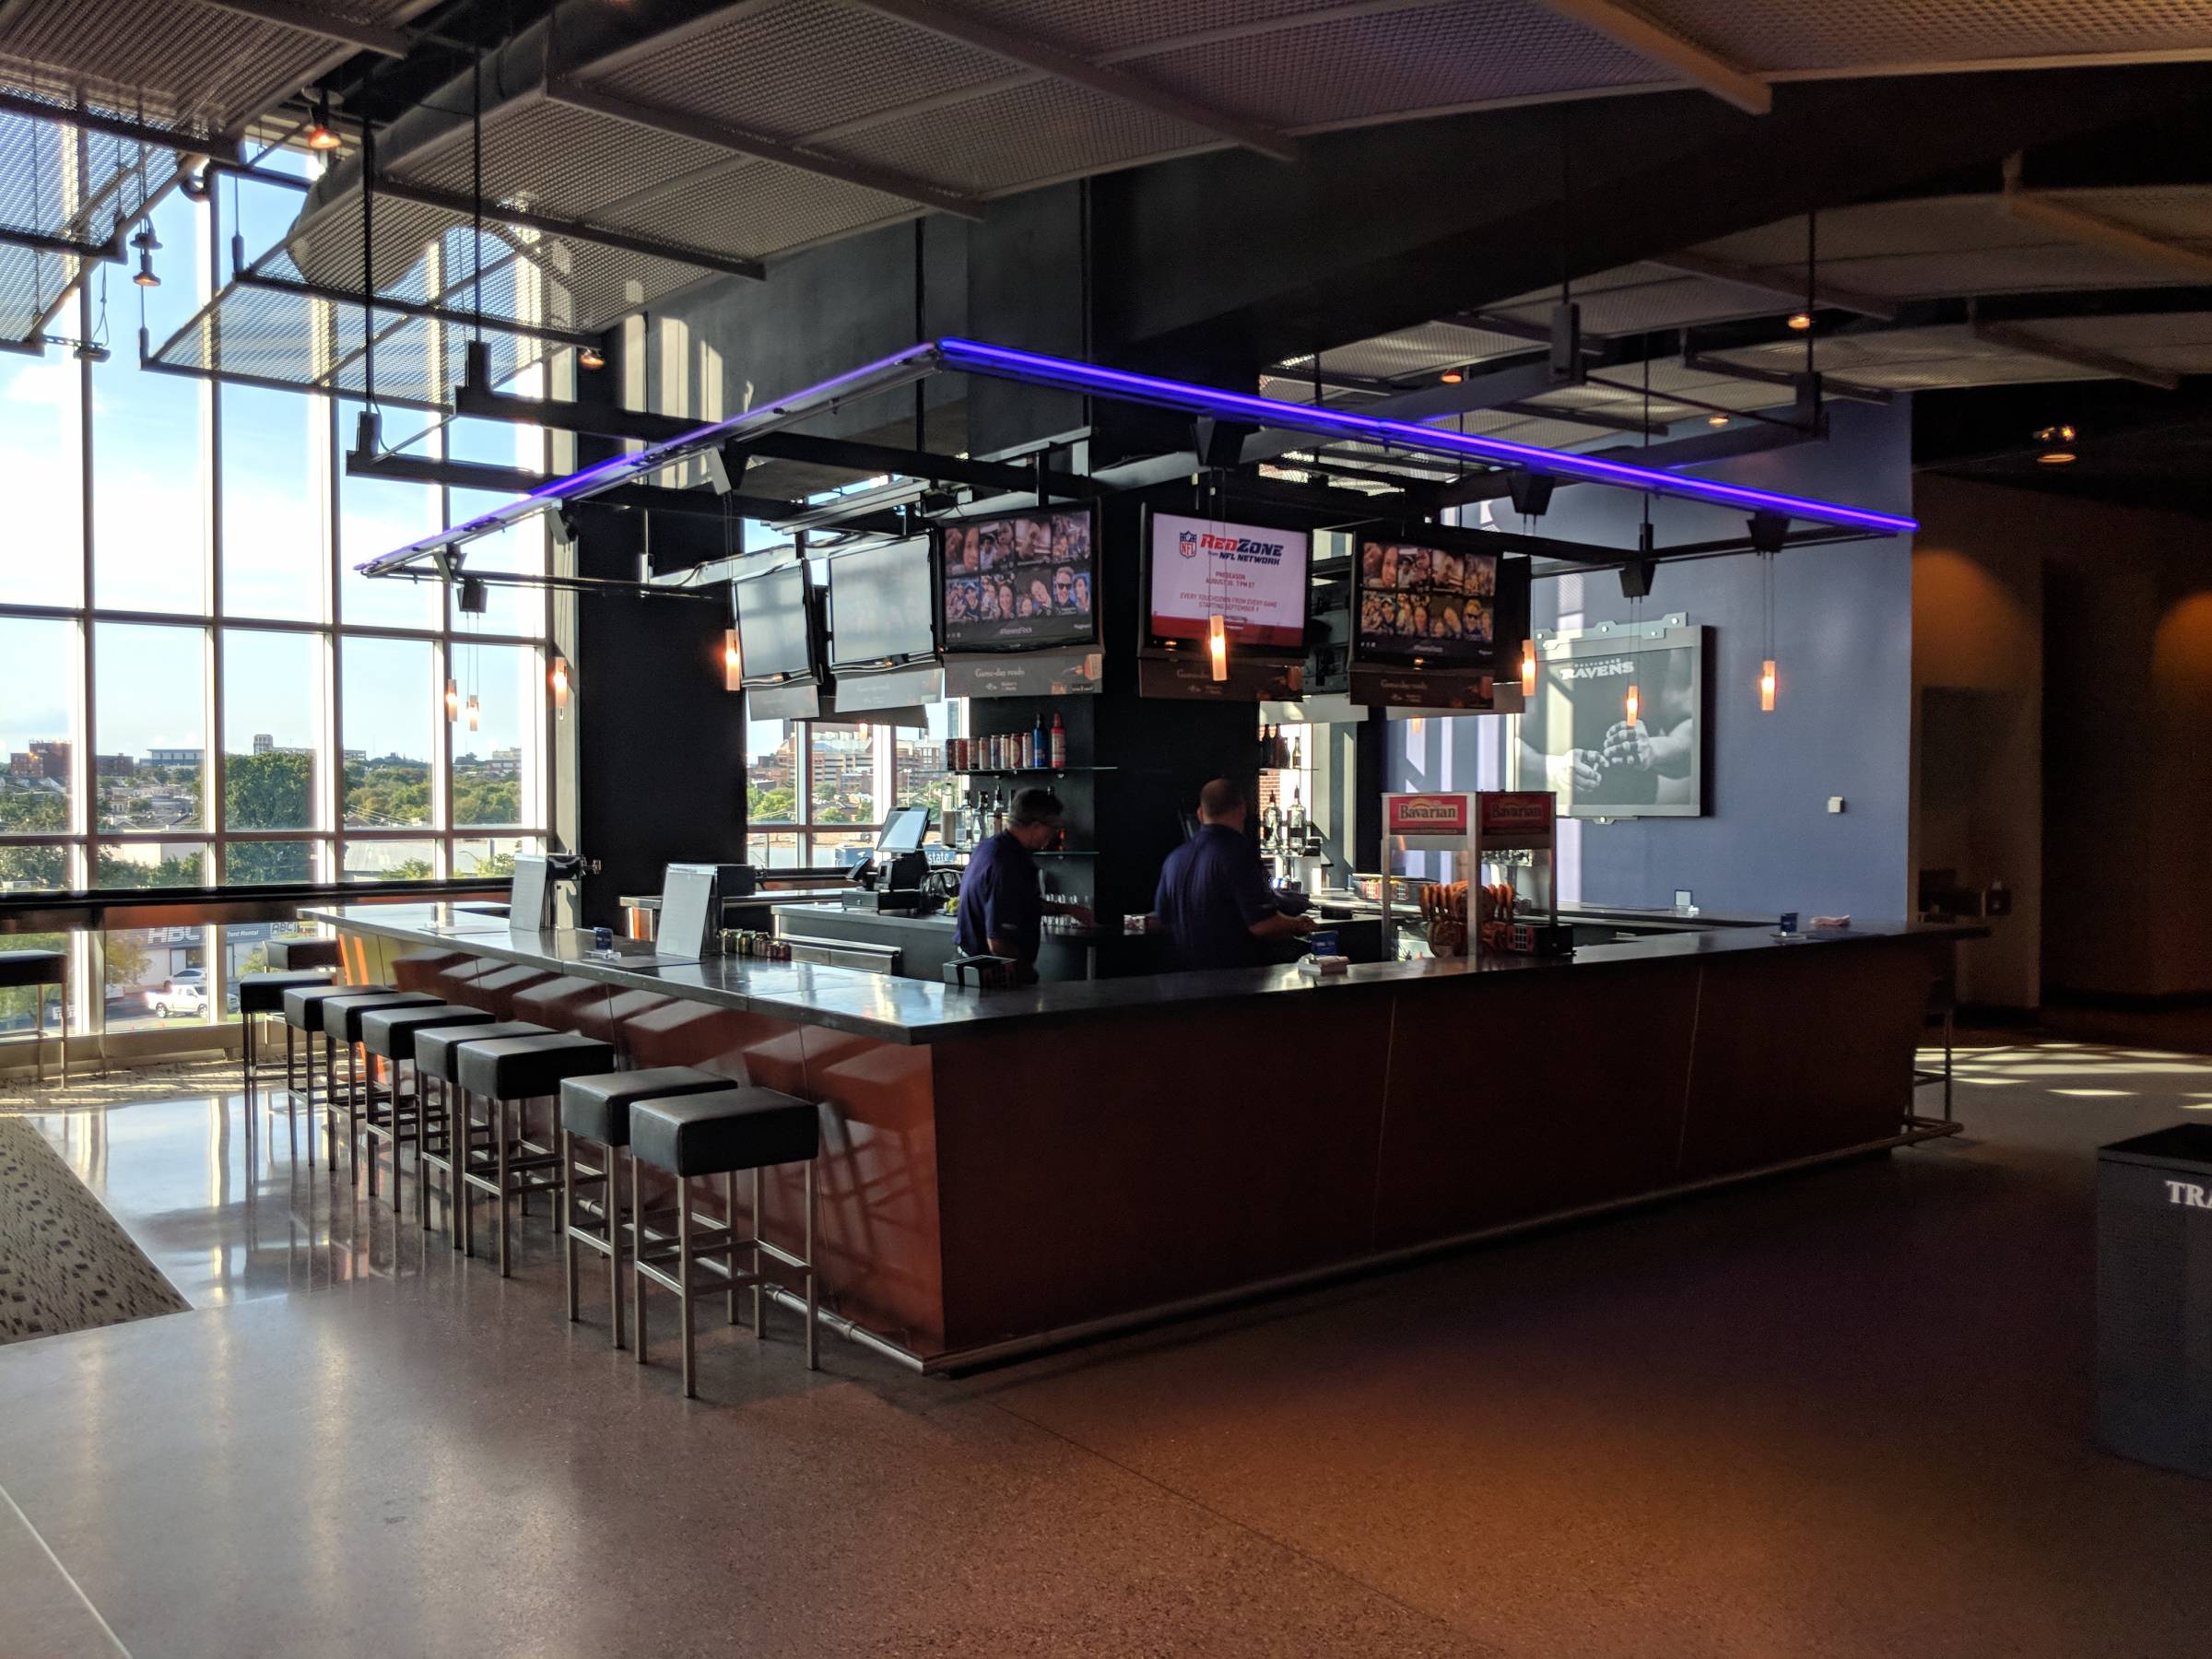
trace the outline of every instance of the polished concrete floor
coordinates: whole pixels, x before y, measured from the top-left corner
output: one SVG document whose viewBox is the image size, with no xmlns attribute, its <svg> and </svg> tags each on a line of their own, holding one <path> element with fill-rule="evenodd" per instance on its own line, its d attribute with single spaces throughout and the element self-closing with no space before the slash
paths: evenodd
<svg viewBox="0 0 2212 1659">
<path fill-rule="evenodd" d="M 1916 1149 L 1538 1236 L 1419 1268 L 952 1382 L 924 1381 L 833 1339 L 816 1376 L 801 1369 L 788 1315 L 767 1341 L 710 1326 L 700 1402 L 681 1401 L 668 1359 L 644 1369 L 559 1316 L 559 1265 L 539 1218 L 511 1282 L 361 1202 L 258 1127 L 250 1140 L 234 1097 L 40 1121 L 196 1311 L 0 1349 L 0 1654 L 885 1654 L 2200 1655 L 2212 1618 L 2212 1485 L 2113 1459 L 2088 1443 L 2092 1147 L 2212 1106 L 2212 1064 L 2190 1055 L 2028 1044 L 1967 1054 L 1957 1096 L 1968 1135 Z"/>
</svg>

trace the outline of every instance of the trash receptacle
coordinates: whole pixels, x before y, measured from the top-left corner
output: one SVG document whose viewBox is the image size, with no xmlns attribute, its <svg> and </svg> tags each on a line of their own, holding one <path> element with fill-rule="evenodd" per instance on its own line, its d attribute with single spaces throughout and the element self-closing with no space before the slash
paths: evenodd
<svg viewBox="0 0 2212 1659">
<path fill-rule="evenodd" d="M 2124 1456 L 2212 1478 L 2212 1125 L 2192 1123 L 2101 1147 L 2098 1175 L 2097 1359 L 2097 1432 L 2100 1444 Z"/>
</svg>

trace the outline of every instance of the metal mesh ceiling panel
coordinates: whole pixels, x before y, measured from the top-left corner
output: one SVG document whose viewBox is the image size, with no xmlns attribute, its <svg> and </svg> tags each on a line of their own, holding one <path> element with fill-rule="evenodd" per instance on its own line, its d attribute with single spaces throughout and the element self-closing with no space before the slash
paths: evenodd
<svg viewBox="0 0 2212 1659">
<path fill-rule="evenodd" d="M 2194 312 L 2039 321 L 2030 325 L 2033 334 L 2067 346 L 2117 357 L 2147 368 L 2186 374 L 2212 373 L 2212 313 Z"/>
<path fill-rule="evenodd" d="M 1003 29 L 1046 41 L 1095 58 L 1119 58 L 1156 49 L 1160 43 L 1193 40 L 1217 34 L 1265 30 L 1283 23 L 1347 12 L 1366 13 L 1395 7 L 1312 0 L 1115 0 L 1103 6 L 1096 0 L 960 0 L 963 13 L 989 19 Z"/>
<path fill-rule="evenodd" d="M 1761 71 L 1818 70 L 1988 62 L 2053 55 L 2212 49 L 2212 10 L 2198 0 L 1825 0 L 1819 5 L 1779 5 L 1771 0 L 1650 0 L 1637 8 L 1665 26 L 1746 67 Z"/>
<path fill-rule="evenodd" d="M 2100 371 L 2022 353 L 2011 347 L 1979 339 L 1963 324 L 1827 336 L 1816 342 L 1815 359 L 1818 370 L 1862 385 L 1904 391 L 2100 378 Z M 1720 359 L 1756 367 L 1792 371 L 1803 367 L 1804 344 L 1794 341 L 1715 353 Z M 2034 325 L 2040 333 L 2052 325 L 2040 323 Z"/>
<path fill-rule="evenodd" d="M 1638 263 L 1577 280 L 1572 286 L 1572 300 L 1581 306 L 1583 331 L 1601 336 L 1680 327 L 1696 323 L 1774 314 L 1790 309 L 1787 300 L 1743 287 L 1684 274 L 1655 263 Z M 1536 325 L 1547 325 L 1559 297 L 1557 288 L 1546 288 L 1482 308 L 1486 311 Z"/>
<path fill-rule="evenodd" d="M 772 163 L 741 161 L 602 218 L 604 222 L 658 238 L 696 241 L 703 238 L 735 253 L 759 256 L 791 251 L 871 226 L 913 216 L 921 210 L 906 199 Z"/>
<path fill-rule="evenodd" d="M 980 195 L 1008 192 L 1051 180 L 1102 171 L 1220 143 L 1210 132 L 1082 87 L 1042 80 L 1020 85 L 961 105 L 958 120 L 935 110 L 906 117 L 841 137 L 841 147 L 853 156 Z"/>
<path fill-rule="evenodd" d="M 1335 126 L 1413 112 L 1571 90 L 1643 85 L 1661 79 L 1649 63 L 1542 8 L 1515 0 L 1452 0 L 1444 4 L 1230 39 L 1130 61 L 1128 69 L 1218 108 L 1258 116 L 1288 130 Z"/>
<path fill-rule="evenodd" d="M 0 242 L 0 338 L 11 342 L 26 341 L 46 326 L 48 312 L 67 284 L 77 276 L 82 261 Z M 65 314 L 55 324 L 64 334 L 75 332 L 68 324 L 74 320 Z"/>
<path fill-rule="evenodd" d="M 744 12 L 718 28 L 686 36 L 679 45 L 587 79 L 593 87 L 643 102 L 704 114 L 755 132 L 789 136 L 821 133 L 1003 79 L 1014 67 L 1006 60 L 867 11 L 822 0 L 791 0 L 761 12 Z M 726 66 L 709 77 L 699 73 L 702 61 Z M 836 65 L 836 75 L 822 74 L 824 65 Z"/>
<path fill-rule="evenodd" d="M 183 0 L 21 0 L 0 9 L 0 79 L 25 91 L 60 84 L 82 89 L 83 97 L 123 112 L 209 135 L 230 131 L 348 53 L 318 35 Z M 320 0 L 293 0 L 301 9 L 359 23 L 389 23 L 411 9 L 406 0 L 353 0 L 340 7 Z"/>
<path fill-rule="evenodd" d="M 1446 369 L 1524 354 L 1543 348 L 1522 337 L 1441 323 L 1394 333 L 1323 353 L 1323 372 L 1383 380 L 1430 379 Z"/>
</svg>

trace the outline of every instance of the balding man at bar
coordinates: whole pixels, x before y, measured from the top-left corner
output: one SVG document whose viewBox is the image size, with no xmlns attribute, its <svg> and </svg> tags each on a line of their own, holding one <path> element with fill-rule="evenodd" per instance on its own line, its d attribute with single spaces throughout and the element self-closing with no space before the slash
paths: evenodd
<svg viewBox="0 0 2212 1659">
<path fill-rule="evenodd" d="M 1199 828 L 1195 835 L 1166 860 L 1154 906 L 1170 943 L 1174 966 L 1182 969 L 1247 967 L 1277 959 L 1280 942 L 1312 932 L 1314 924 L 1311 917 L 1286 913 L 1269 884 L 1256 847 L 1246 832 L 1250 806 L 1243 789 L 1228 779 L 1216 779 L 1204 786 L 1198 803 Z"/>
</svg>

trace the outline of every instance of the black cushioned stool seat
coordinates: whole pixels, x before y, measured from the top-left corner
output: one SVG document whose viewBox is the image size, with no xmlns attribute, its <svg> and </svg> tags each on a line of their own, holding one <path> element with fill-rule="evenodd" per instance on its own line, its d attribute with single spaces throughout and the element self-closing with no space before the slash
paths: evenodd
<svg viewBox="0 0 2212 1659">
<path fill-rule="evenodd" d="M 363 1037 L 363 1019 L 367 1013 L 378 1009 L 438 1004 L 442 1000 L 429 992 L 382 990 L 363 992 L 327 998 L 320 1003 L 326 1035 L 334 1041 L 359 1043 Z"/>
<path fill-rule="evenodd" d="M 808 1101 L 762 1087 L 727 1088 L 632 1102 L 629 1114 L 632 1212 L 638 1219 L 633 1261 L 637 1354 L 641 1364 L 648 1358 L 644 1288 L 650 1283 L 677 1293 L 681 1328 L 684 1395 L 695 1396 L 693 1300 L 700 1294 L 729 1291 L 734 1324 L 736 1287 L 751 1286 L 756 1338 L 764 1339 L 768 1281 L 761 1271 L 763 1255 L 804 1272 L 806 1365 L 817 1370 L 818 1300 L 815 1266 L 816 1196 L 815 1162 L 819 1147 L 818 1109 Z M 804 1253 L 795 1253 L 763 1238 L 763 1169 L 795 1162 L 804 1166 Z M 677 1179 L 677 1238 L 651 1245 L 638 1194 L 641 1165 L 665 1171 Z M 727 1224 L 703 1241 L 699 1239 L 687 1183 L 694 1177 L 724 1175 Z M 752 1171 L 751 1237 L 738 1236 L 734 1194 L 734 1173 Z M 749 1253 L 750 1270 L 738 1267 L 739 1253 Z"/>
<path fill-rule="evenodd" d="M 330 997 L 393 992 L 394 987 L 383 984 L 350 984 L 326 982 L 288 987 L 283 992 L 283 1006 L 288 1022 L 313 1034 L 322 1034 L 324 1030 L 320 1004 Z"/>
<path fill-rule="evenodd" d="M 493 1021 L 488 1012 L 429 997 L 426 1000 L 395 1002 L 368 1008 L 359 1015 L 362 1045 L 372 1054 L 387 1058 L 394 1073 L 390 1110 L 379 1115 L 372 1101 L 365 1126 L 369 1136 L 390 1147 L 393 1161 L 391 1194 L 394 1211 L 399 1210 L 403 1176 L 400 1159 L 400 1144 L 411 1140 L 416 1146 L 418 1225 L 428 1230 L 428 1171 L 433 1165 L 451 1173 L 449 1150 L 450 1118 L 442 1109 L 434 1109 L 426 1085 L 427 1076 L 418 1064 L 411 1104 L 401 1098 L 399 1069 L 415 1059 L 417 1034 L 433 1029 L 453 1030 L 479 1028 Z M 370 1191 L 373 1195 L 378 1171 L 372 1149 L 370 1172 Z"/>
<path fill-rule="evenodd" d="M 335 969 L 342 963 L 339 941 L 333 938 L 297 938 L 269 941 L 265 947 L 265 959 L 272 970 L 288 971 L 322 967 Z"/>
<path fill-rule="evenodd" d="M 573 1076 L 561 1082 L 559 1112 L 565 1289 L 570 1322 L 578 1321 L 576 1248 L 581 1244 L 603 1254 L 607 1262 L 610 1330 L 614 1347 L 625 1347 L 620 1281 L 624 1237 L 634 1228 L 634 1218 L 625 1210 L 618 1169 L 620 1150 L 629 1144 L 630 1106 L 638 1100 L 726 1088 L 729 1079 L 683 1065 Z M 575 1143 L 579 1138 L 605 1147 L 594 1168 L 578 1163 Z M 600 1187 L 600 1202 L 596 1218 L 579 1209 L 578 1188 Z"/>
<path fill-rule="evenodd" d="M 628 1147 L 630 1136 L 630 1108 L 636 1101 L 727 1089 L 730 1079 L 686 1066 L 665 1066 L 571 1077 L 563 1080 L 560 1091 L 562 1129 L 609 1147 Z"/>
<path fill-rule="evenodd" d="M 531 1035 L 465 1037 L 453 1052 L 454 1078 L 460 1092 L 459 1144 L 463 1147 L 464 1248 L 473 1253 L 472 1190 L 497 1200 L 497 1253 L 501 1277 L 511 1272 L 510 1200 L 558 1187 L 558 1134 L 548 1133 L 544 1143 L 533 1143 L 526 1135 L 523 1101 L 557 1094 L 565 1077 L 612 1069 L 616 1054 L 610 1043 L 568 1032 L 543 1030 Z M 480 1095 L 491 1105 L 489 1148 L 477 1147 L 469 1101 Z"/>
<path fill-rule="evenodd" d="M 284 1010 L 284 992 L 294 987 L 324 986 L 332 984 L 330 969 L 261 972 L 241 976 L 237 982 L 241 1015 L 282 1014 Z"/>
<path fill-rule="evenodd" d="M 766 1088 L 736 1087 L 638 1103 L 632 1108 L 630 1132 L 633 1155 L 649 1164 L 683 1177 L 724 1173 L 814 1159 L 818 1149 L 818 1114 L 814 1104 Z"/>
<path fill-rule="evenodd" d="M 62 1080 L 65 1086 L 68 1078 L 67 1025 L 68 1016 L 68 956 L 65 950 L 37 948 L 0 949 L 0 988 L 31 988 L 37 992 L 34 1054 L 38 1083 L 42 1087 L 45 1078 L 46 999 L 43 988 L 52 984 L 61 988 L 60 1033 Z"/>
<path fill-rule="evenodd" d="M 419 1071 L 450 1083 L 458 1083 L 458 1049 L 465 1041 L 551 1034 L 547 1028 L 530 1021 L 491 1019 L 489 1023 L 448 1028 L 433 1026 L 418 1030 L 413 1036 L 414 1060 Z"/>
</svg>

